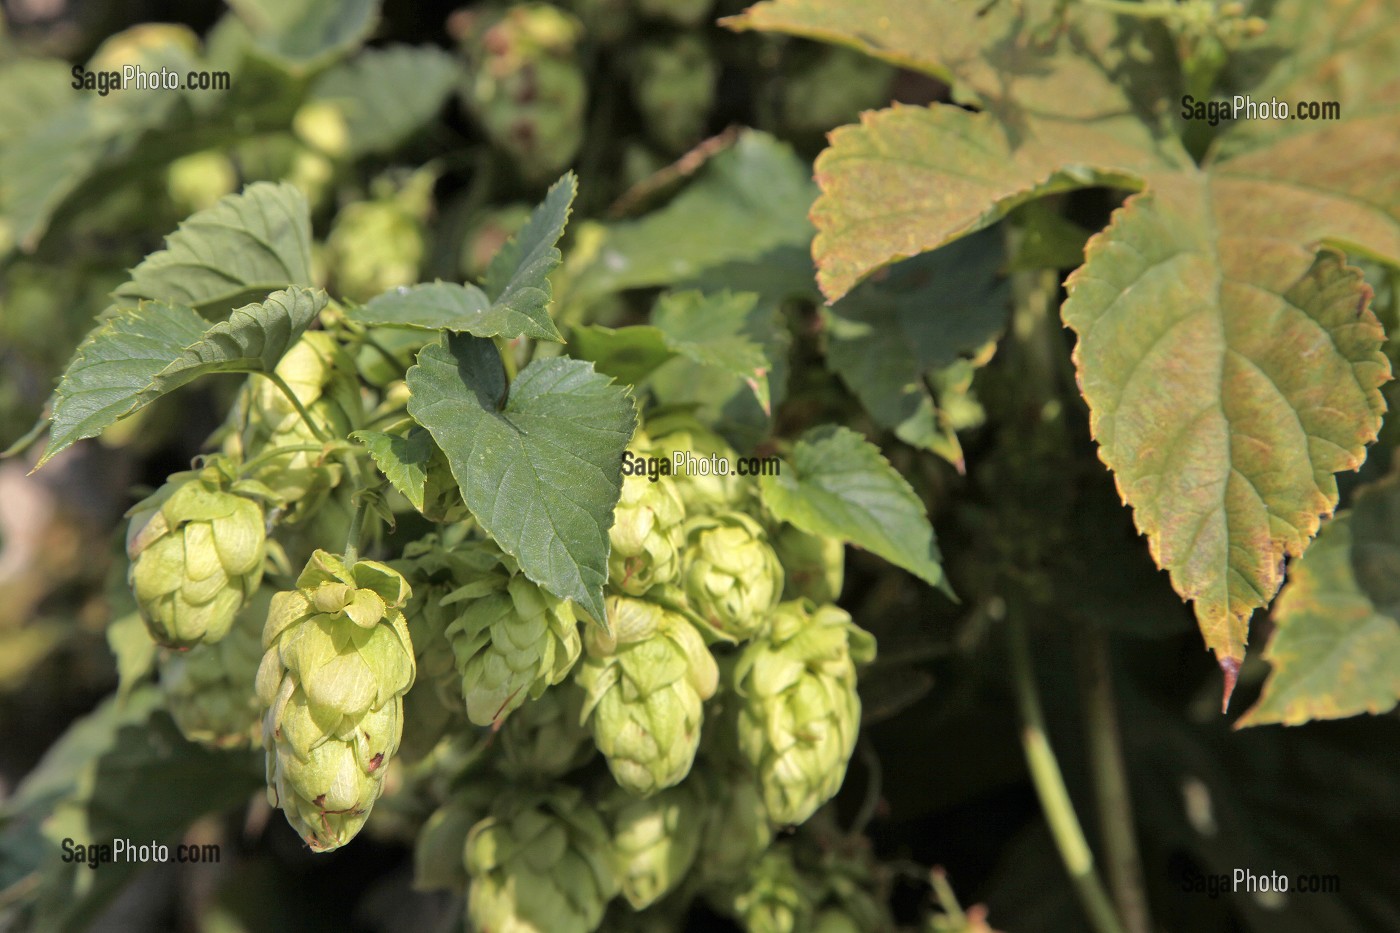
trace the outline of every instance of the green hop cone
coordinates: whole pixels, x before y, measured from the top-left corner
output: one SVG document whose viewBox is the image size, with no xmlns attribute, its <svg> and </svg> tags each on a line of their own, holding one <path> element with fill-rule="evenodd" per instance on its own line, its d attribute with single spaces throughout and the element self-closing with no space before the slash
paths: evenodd
<svg viewBox="0 0 1400 933">
<path fill-rule="evenodd" d="M 835 602 L 843 589 L 845 549 L 844 543 L 837 538 L 809 534 L 791 525 L 785 524 L 772 539 L 774 549 L 785 572 L 784 599 L 806 598 L 818 604 Z"/>
<path fill-rule="evenodd" d="M 813 893 L 810 885 L 802 876 L 794 863 L 789 847 L 779 844 L 769 849 L 755 866 L 745 885 L 732 895 L 731 910 L 739 918 L 747 933 L 805 933 L 810 927 L 813 909 Z"/>
<path fill-rule="evenodd" d="M 417 282 L 425 253 L 425 234 L 422 221 L 402 205 L 392 200 L 374 200 L 351 203 L 339 212 L 327 240 L 328 256 L 336 288 L 341 295 L 362 303 L 389 289 Z"/>
<path fill-rule="evenodd" d="M 732 465 L 736 456 L 734 449 L 718 435 L 689 414 L 674 412 L 648 418 L 645 429 L 651 445 L 643 451 L 646 455 L 671 460 L 677 454 L 689 454 L 698 459 L 716 456 Z M 678 473 L 671 478 L 685 505 L 688 516 L 730 511 L 753 512 L 757 498 L 756 482 L 750 477 L 740 476 L 732 469 L 726 474 Z"/>
<path fill-rule="evenodd" d="M 389 566 L 365 559 L 348 566 L 341 558 L 318 549 L 298 578 L 297 589 L 274 595 L 263 634 L 264 655 L 256 678 L 257 693 L 265 712 L 263 724 L 270 802 L 283 809 L 289 822 L 315 851 L 329 851 L 344 845 L 358 833 L 383 788 L 386 766 L 397 750 L 402 730 L 402 698 L 415 680 L 414 650 L 401 608 L 412 594 L 406 580 Z"/>
<path fill-rule="evenodd" d="M 610 530 L 609 584 L 626 595 L 640 596 L 654 585 L 674 582 L 680 573 L 680 554 L 685 542 L 683 527 L 686 507 L 671 482 L 651 482 L 644 476 L 625 476 L 614 524 Z"/>
<path fill-rule="evenodd" d="M 638 48 L 632 61 L 631 76 L 632 95 L 643 117 L 648 133 L 655 142 L 671 152 L 679 152 L 695 144 L 702 136 L 714 99 L 718 68 L 705 42 L 695 34 L 684 34 L 666 40 L 647 43 Z"/>
<path fill-rule="evenodd" d="M 705 802 L 696 782 L 686 782 L 645 798 L 634 798 L 620 790 L 611 817 L 622 894 L 635 911 L 645 909 L 676 888 L 689 872 L 699 851 L 703 825 L 706 813 Z"/>
<path fill-rule="evenodd" d="M 589 724 L 597 747 L 602 751 L 619 786 L 642 797 L 679 783 L 689 773 L 701 735 L 703 701 L 714 695 L 718 680 L 717 666 L 696 628 L 684 617 L 646 601 L 611 595 L 606 604 L 612 634 L 591 626 L 587 632 L 587 654 L 575 678 L 587 693 L 582 719 Z"/>
<path fill-rule="evenodd" d="M 551 791 L 510 793 L 498 800 L 491 815 L 473 826 L 465 845 L 465 863 L 472 880 L 468 895 L 468 918 L 473 929 L 495 933 L 588 933 L 598 928 L 607 905 L 619 888 L 610 839 L 604 821 L 575 788 L 561 787 Z"/>
<path fill-rule="evenodd" d="M 723 769 L 703 772 L 710 790 L 710 803 L 701 843 L 701 853 L 696 865 L 702 880 L 708 884 L 724 886 L 737 884 L 750 875 L 753 866 L 772 843 L 774 834 L 757 782 L 748 770 Z"/>
<path fill-rule="evenodd" d="M 738 715 L 739 744 L 744 755 L 757 772 L 764 800 L 772 819 L 779 824 L 797 824 L 807 819 L 841 787 L 859 730 L 861 704 L 856 688 L 856 664 L 871 661 L 876 651 L 873 636 L 856 626 L 846 612 L 832 605 L 816 607 L 805 601 L 792 601 L 780 605 L 771 614 L 767 633 L 744 648 L 735 670 L 736 691 L 743 699 Z"/>
<path fill-rule="evenodd" d="M 160 684 L 166 700 L 166 707 L 185 738 L 211 748 L 250 748 L 259 740 L 261 732 L 261 711 L 255 689 L 256 676 L 262 655 L 261 634 L 272 590 L 264 586 L 238 615 L 226 636 L 216 643 L 198 645 L 184 652 L 170 652 L 160 659 Z"/>
<path fill-rule="evenodd" d="M 478 725 L 491 725 L 503 719 L 529 699 L 540 697 L 548 687 L 561 681 L 573 667 L 581 651 L 577 617 L 570 602 L 554 596 L 521 574 L 515 562 L 492 545 L 484 544 L 475 548 L 469 582 L 450 595 L 448 603 L 465 602 L 465 606 L 446 631 L 454 653 L 469 720 Z"/>
<path fill-rule="evenodd" d="M 304 407 L 317 428 L 310 427 L 290 399 L 270 379 L 250 377 L 230 418 L 239 430 L 228 438 L 224 449 L 245 459 L 262 458 L 252 477 L 267 485 L 282 501 L 293 505 L 289 521 L 298 521 L 315 512 L 342 477 L 342 466 L 323 457 L 316 430 L 333 439 L 343 439 L 355 426 L 361 411 L 360 389 L 353 362 L 327 331 L 306 332 L 286 353 L 275 369 Z M 285 447 L 283 454 L 272 453 Z"/>
<path fill-rule="evenodd" d="M 812 933 L 870 933 L 858 923 L 856 919 L 840 908 L 827 908 L 817 916 L 811 928 Z"/>
<path fill-rule="evenodd" d="M 767 620 L 768 614 L 780 600 L 784 584 L 783 569 L 759 522 L 742 513 L 730 512 L 690 519 L 686 524 L 686 556 L 683 586 L 690 605 L 716 632 L 733 640 L 743 640 L 756 634 Z"/>
<path fill-rule="evenodd" d="M 521 779 L 556 778 L 574 770 L 592 757 L 596 750 L 589 731 L 579 724 L 585 695 L 575 683 L 566 681 L 547 690 L 537 699 L 527 704 L 507 719 L 497 735 L 500 757 L 496 766 L 503 774 Z"/>
<path fill-rule="evenodd" d="M 234 466 L 224 458 L 213 458 L 201 469 L 172 475 L 160 490 L 131 509 L 126 544 L 130 564 L 127 576 L 142 617 L 154 640 L 168 647 L 181 649 L 220 640 L 229 631 L 240 608 L 256 590 L 262 577 L 267 544 L 263 506 L 251 496 L 267 494 L 257 483 L 235 480 Z"/>
<path fill-rule="evenodd" d="M 583 30 L 577 19 L 557 7 L 542 3 L 518 3 L 489 25 L 467 20 L 473 34 L 467 38 L 472 72 L 464 95 L 472 112 L 494 145 L 509 155 L 527 182 L 540 182 L 554 177 L 573 160 L 582 142 L 587 100 L 587 83 L 575 51 Z"/>
<path fill-rule="evenodd" d="M 444 890 L 459 893 L 466 889 L 470 879 L 466 872 L 463 856 L 466 840 L 472 827 L 485 816 L 490 804 L 488 786 L 480 784 L 474 784 L 455 794 L 429 816 L 417 835 L 414 851 L 414 888 L 421 891 Z"/>
</svg>

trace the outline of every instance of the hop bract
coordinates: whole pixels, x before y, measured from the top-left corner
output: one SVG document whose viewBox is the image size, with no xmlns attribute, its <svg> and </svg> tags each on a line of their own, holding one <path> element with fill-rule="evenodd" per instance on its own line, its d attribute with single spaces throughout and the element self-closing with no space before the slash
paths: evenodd
<svg viewBox="0 0 1400 933">
<path fill-rule="evenodd" d="M 263 505 L 243 492 L 259 493 L 258 484 L 235 482 L 234 465 L 220 458 L 197 470 L 173 475 L 160 490 L 131 509 L 126 545 L 130 562 L 128 579 L 147 629 L 158 643 L 175 649 L 221 640 L 233 624 L 236 614 L 259 585 L 263 573 L 266 539 Z"/>
<path fill-rule="evenodd" d="M 783 570 L 760 525 L 748 516 L 734 511 L 711 516 L 701 516 L 686 522 L 687 558 L 684 573 L 685 591 L 691 607 L 716 631 L 732 640 L 741 640 L 756 634 L 766 620 L 769 612 L 780 601 L 784 584 Z"/>
<path fill-rule="evenodd" d="M 495 933 L 590 933 L 598 927 L 607 905 L 619 889 L 608 831 L 600 816 L 575 788 L 561 787 L 550 791 L 511 793 L 500 799 L 490 816 L 473 826 L 465 844 L 465 863 L 472 881 L 468 896 L 468 916 L 473 929 Z"/>
<path fill-rule="evenodd" d="M 650 482 L 645 476 L 624 476 L 614 524 L 610 530 L 609 582 L 612 587 L 628 595 L 640 596 L 654 585 L 674 582 L 680 573 L 680 554 L 685 542 L 684 533 L 685 506 L 672 482 Z"/>
<path fill-rule="evenodd" d="M 183 735 L 191 741 L 213 748 L 249 748 L 258 741 L 261 731 L 260 718 L 261 709 L 255 689 L 256 676 L 262 655 L 261 634 L 272 590 L 264 587 L 239 614 L 226 636 L 216 643 L 199 645 L 187 651 L 167 653 L 160 661 L 160 684 L 166 699 L 166 707 Z"/>
<path fill-rule="evenodd" d="M 699 849 L 705 812 L 705 801 L 695 782 L 687 782 L 645 798 L 634 798 L 624 794 L 611 819 L 614 845 L 617 851 L 622 894 L 634 910 L 643 910 L 677 887 L 691 869 Z"/>
<path fill-rule="evenodd" d="M 672 460 L 677 453 L 688 454 L 701 459 L 713 456 L 732 464 L 736 456 L 734 449 L 721 437 L 689 414 L 671 413 L 647 419 L 646 433 L 650 440 L 645 454 Z M 733 469 L 725 474 L 678 473 L 671 479 L 685 504 L 688 516 L 730 511 L 748 512 L 756 502 L 755 485 L 751 477 L 741 476 Z"/>
<path fill-rule="evenodd" d="M 856 739 L 860 720 L 860 700 L 856 690 L 856 665 L 874 659 L 875 639 L 854 624 L 847 613 L 832 605 L 815 608 L 807 601 L 793 601 L 781 605 L 771 614 L 768 633 L 745 648 L 735 669 L 736 689 L 743 699 L 739 711 L 739 740 L 741 749 L 758 774 L 763 797 L 771 818 L 778 823 L 801 823 L 840 789 Z"/>
<path fill-rule="evenodd" d="M 398 748 L 402 727 L 402 699 L 415 678 L 414 652 L 401 608 L 410 596 L 410 586 L 400 574 L 382 563 L 364 560 L 348 565 L 338 556 L 317 550 L 296 582 L 298 589 L 274 595 L 263 636 L 265 652 L 257 676 L 257 693 L 265 711 L 263 726 L 270 801 L 283 809 L 290 823 L 315 851 L 329 851 L 347 843 L 360 830 L 382 789 L 385 767 Z"/>
<path fill-rule="evenodd" d="M 772 538 L 775 551 L 784 570 L 785 580 L 783 594 L 786 599 L 806 598 L 818 604 L 834 602 L 840 595 L 844 580 L 844 542 L 837 538 L 809 534 L 791 525 L 786 525 Z"/>
<path fill-rule="evenodd" d="M 479 725 L 493 724 L 568 675 L 581 651 L 577 620 L 571 604 L 552 595 L 521 574 L 512 559 L 492 546 L 483 544 L 473 552 L 474 565 L 469 575 L 472 581 L 452 594 L 452 601 L 463 601 L 464 607 L 446 631 L 456 659 L 469 720 Z"/>
<path fill-rule="evenodd" d="M 758 862 L 744 887 L 737 891 L 732 898 L 731 908 L 741 921 L 748 933 L 801 933 L 809 928 L 813 910 L 811 887 L 798 871 L 788 847 L 779 845 L 768 850 Z"/>
<path fill-rule="evenodd" d="M 582 714 L 619 785 L 643 797 L 680 782 L 689 772 L 699 742 L 703 702 L 715 693 L 718 679 L 717 666 L 695 627 L 681 615 L 642 600 L 612 595 L 605 602 L 612 635 L 590 627 L 587 634 L 587 655 L 575 678 L 588 694 Z"/>
</svg>

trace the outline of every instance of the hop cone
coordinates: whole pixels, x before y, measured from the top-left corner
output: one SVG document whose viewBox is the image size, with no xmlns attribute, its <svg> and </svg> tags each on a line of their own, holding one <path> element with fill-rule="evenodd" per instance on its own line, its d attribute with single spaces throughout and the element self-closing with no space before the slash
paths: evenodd
<svg viewBox="0 0 1400 933">
<path fill-rule="evenodd" d="M 784 525 L 773 539 L 773 546 L 785 573 L 784 598 L 791 599 L 807 598 L 817 604 L 832 603 L 839 597 L 844 581 L 844 544 L 840 539 L 809 534 L 791 525 Z"/>
<path fill-rule="evenodd" d="M 691 781 L 659 792 L 647 798 L 634 798 L 623 792 L 611 820 L 622 894 L 635 910 L 643 910 L 677 887 L 690 870 L 699 851 L 703 824 L 706 813 L 705 802 L 695 782 Z"/>
<path fill-rule="evenodd" d="M 216 643 L 199 645 L 184 652 L 171 652 L 160 660 L 160 683 L 166 699 L 166 707 L 186 739 L 214 748 L 252 747 L 261 736 L 260 706 L 255 689 L 256 676 L 262 655 L 261 632 L 272 591 L 264 586 L 238 615 L 226 636 Z"/>
<path fill-rule="evenodd" d="M 353 364 L 331 335 L 321 330 L 305 333 L 284 356 L 274 371 L 285 381 L 322 433 L 341 440 L 354 426 L 360 407 L 359 384 L 354 374 Z M 279 448 L 319 447 L 321 442 L 286 395 L 269 379 L 251 378 L 231 416 L 241 433 L 229 438 L 226 448 L 249 459 Z M 283 501 L 294 504 L 293 521 L 313 513 L 330 490 L 340 482 L 341 465 L 324 461 L 319 450 L 303 449 L 267 457 L 252 476 L 272 489 Z"/>
<path fill-rule="evenodd" d="M 703 701 L 715 693 L 718 677 L 717 666 L 694 626 L 683 617 L 646 601 L 611 595 L 606 603 L 613 634 L 590 627 L 587 634 L 589 651 L 575 678 L 588 694 L 582 714 L 619 785 L 642 797 L 679 783 L 689 771 L 700 739 Z"/>
<path fill-rule="evenodd" d="M 263 635 L 264 654 L 257 676 L 257 694 L 266 712 L 263 723 L 270 801 L 283 809 L 290 823 L 315 851 L 329 851 L 345 844 L 360 830 L 382 789 L 385 767 L 398 748 L 402 726 L 402 698 L 415 680 L 414 650 L 401 608 L 410 596 L 410 587 L 400 574 L 379 562 L 361 560 L 348 567 L 341 558 L 317 550 L 297 581 L 297 589 L 274 595 Z"/>
<path fill-rule="evenodd" d="M 687 558 L 684 574 L 685 590 L 690 606 L 712 627 L 723 635 L 740 641 L 757 633 L 783 594 L 783 570 L 760 525 L 746 515 L 734 511 L 711 516 L 699 516 L 686 523 Z"/>
<path fill-rule="evenodd" d="M 701 841 L 701 854 L 697 862 L 697 869 L 705 882 L 722 886 L 735 884 L 748 877 L 754 864 L 773 841 L 773 830 L 757 782 L 747 770 L 723 769 L 717 772 L 702 772 L 708 780 L 710 804 Z"/>
<path fill-rule="evenodd" d="M 768 634 L 745 647 L 736 668 L 736 691 L 744 698 L 739 711 L 739 744 L 745 756 L 757 771 L 765 803 L 774 822 L 792 824 L 804 821 L 839 790 L 856 740 L 860 717 L 860 701 L 856 689 L 856 664 L 874 659 L 875 639 L 853 623 L 849 615 L 835 606 L 812 607 L 810 603 L 795 601 L 782 604 L 771 614 Z"/>
<path fill-rule="evenodd" d="M 603 821 L 575 788 L 562 787 L 553 791 L 512 794 L 498 801 L 491 815 L 474 826 L 465 843 L 465 863 L 472 882 L 468 896 L 468 917 L 474 929 L 494 933 L 588 933 L 598 927 L 608 902 L 619 889 L 608 833 Z"/>
<path fill-rule="evenodd" d="M 262 577 L 266 545 L 264 512 L 260 503 L 239 492 L 266 493 L 257 483 L 234 482 L 230 463 L 217 458 L 201 469 L 173 475 L 160 490 L 131 509 L 126 545 L 130 563 L 128 578 L 142 617 L 154 640 L 167 647 L 186 648 L 223 638 L 233 624 L 237 612 L 258 587 Z"/>
<path fill-rule="evenodd" d="M 505 721 L 497 736 L 500 753 L 499 770 L 506 775 L 522 779 L 555 778 L 570 772 L 588 760 L 595 752 L 591 734 L 579 723 L 585 695 L 576 684 L 566 681 L 545 691 L 539 698 L 525 705 Z"/>
<path fill-rule="evenodd" d="M 813 892 L 794 864 L 790 851 L 786 846 L 775 846 L 767 851 L 756 865 L 745 886 L 732 897 L 732 909 L 741 921 L 747 933 L 804 933 L 809 929 L 813 908 Z"/>
<path fill-rule="evenodd" d="M 419 832 L 415 842 L 414 861 L 414 888 L 421 891 L 446 890 L 459 893 L 465 890 L 469 882 L 463 858 L 465 843 L 471 828 L 485 816 L 490 804 L 486 785 L 474 784 L 456 794 L 431 814 Z"/>
<path fill-rule="evenodd" d="M 468 601 L 446 632 L 455 656 L 469 719 L 480 726 L 496 723 L 529 699 L 538 697 L 551 685 L 563 680 L 578 658 L 581 650 L 577 620 L 571 604 L 550 594 L 521 574 L 510 557 L 483 543 L 473 553 L 472 581 L 452 594 L 451 601 Z"/>
<path fill-rule="evenodd" d="M 685 516 L 685 506 L 672 482 L 651 482 L 645 476 L 624 476 L 614 525 L 610 530 L 609 583 L 617 590 L 628 595 L 641 596 L 653 585 L 672 582 L 678 577 L 680 569 L 680 553 L 684 545 L 683 523 Z"/>
<path fill-rule="evenodd" d="M 673 413 L 647 419 L 646 431 L 651 439 L 647 455 L 670 459 L 678 452 L 689 453 L 700 459 L 714 455 L 732 463 L 736 455 L 732 447 L 719 436 L 689 414 Z M 684 502 L 688 516 L 728 511 L 750 511 L 756 497 L 754 480 L 731 471 L 725 475 L 676 474 L 671 479 Z"/>
</svg>

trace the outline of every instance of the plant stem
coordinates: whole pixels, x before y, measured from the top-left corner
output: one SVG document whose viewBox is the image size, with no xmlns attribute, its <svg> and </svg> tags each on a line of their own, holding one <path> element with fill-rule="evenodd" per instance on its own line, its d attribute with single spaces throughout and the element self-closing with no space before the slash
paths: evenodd
<svg viewBox="0 0 1400 933">
<path fill-rule="evenodd" d="M 325 451 L 325 446 L 320 444 L 294 444 L 290 445 L 271 447 L 242 464 L 241 473 L 246 476 L 257 468 L 277 457 L 299 453 L 320 452 Z"/>
<path fill-rule="evenodd" d="M 1057 848 L 1095 933 L 1126 933 L 1094 868 L 1093 856 L 1071 803 L 1058 762 L 1049 743 L 1034 677 L 1025 625 L 1018 606 L 1011 605 L 1007 614 L 1012 670 L 1022 722 L 1022 742 L 1029 770 Z"/>
<path fill-rule="evenodd" d="M 364 524 L 365 514 L 369 508 L 362 498 L 354 507 L 348 532 L 343 558 L 347 566 L 353 565 L 358 559 L 358 549 Z"/>
<path fill-rule="evenodd" d="M 1144 887 L 1141 861 L 1136 841 L 1130 794 L 1122 752 L 1107 636 L 1099 628 L 1082 622 L 1076 629 L 1077 669 L 1088 734 L 1090 762 L 1094 777 L 1109 886 L 1128 933 L 1151 933 L 1151 924 Z"/>
<path fill-rule="evenodd" d="M 331 439 L 316 423 L 304 405 L 284 379 L 274 371 L 260 373 L 273 382 L 292 404 L 313 435 L 323 442 L 329 443 Z"/>
</svg>

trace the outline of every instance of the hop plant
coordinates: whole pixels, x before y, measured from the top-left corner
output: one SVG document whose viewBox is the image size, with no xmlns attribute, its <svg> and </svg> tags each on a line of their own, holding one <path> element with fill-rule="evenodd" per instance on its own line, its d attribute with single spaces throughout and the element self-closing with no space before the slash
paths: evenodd
<svg viewBox="0 0 1400 933">
<path fill-rule="evenodd" d="M 238 480 L 234 463 L 224 458 L 211 458 L 202 468 L 172 475 L 161 489 L 131 509 L 126 544 L 130 564 L 127 576 L 141 615 L 153 639 L 164 646 L 182 649 L 219 640 L 229 631 L 239 610 L 258 587 L 262 577 L 266 550 L 265 512 L 258 499 L 268 497 L 267 489 L 254 481 Z"/>
<path fill-rule="evenodd" d="M 677 887 L 690 870 L 699 851 L 705 812 L 705 801 L 696 782 L 688 781 L 645 798 L 634 798 L 621 791 L 611 817 L 614 845 L 617 851 L 621 892 L 633 909 L 643 910 Z"/>
<path fill-rule="evenodd" d="M 684 573 L 684 586 L 689 605 L 715 630 L 730 639 L 741 640 L 755 635 L 766 621 L 769 612 L 781 599 L 784 584 L 783 569 L 758 522 L 743 513 L 728 512 L 690 519 L 686 525 L 686 563 Z"/>
<path fill-rule="evenodd" d="M 701 853 L 696 863 L 699 875 L 707 883 L 720 886 L 730 886 L 738 883 L 748 876 L 753 866 L 773 841 L 773 829 L 756 780 L 748 769 L 727 769 L 703 772 L 710 790 L 708 797 L 710 802 L 701 842 Z"/>
<path fill-rule="evenodd" d="M 386 765 L 397 749 L 402 731 L 402 698 L 415 680 L 414 650 L 401 608 L 412 594 L 405 578 L 390 567 L 365 559 L 348 564 L 341 558 L 318 549 L 297 580 L 297 589 L 274 595 L 263 635 L 264 654 L 256 677 L 257 694 L 265 712 L 263 725 L 270 803 L 283 809 L 290 823 L 315 851 L 329 851 L 344 845 L 358 833 L 382 789 Z"/>
<path fill-rule="evenodd" d="M 742 699 L 738 715 L 739 743 L 744 755 L 757 771 L 766 807 L 775 822 L 793 824 L 806 820 L 841 787 L 856 739 L 860 720 L 860 700 L 856 690 L 856 664 L 872 661 L 876 648 L 873 637 L 855 625 L 848 614 L 835 606 L 814 607 L 804 600 L 780 604 L 772 613 L 766 635 L 746 646 L 735 668 L 736 691 Z"/>
<path fill-rule="evenodd" d="M 213 748 L 234 748 L 251 747 L 258 741 L 261 731 L 260 706 L 255 689 L 256 676 L 262 655 L 261 634 L 272 590 L 264 586 L 243 609 L 224 638 L 215 643 L 198 645 L 186 651 L 166 653 L 160 660 L 159 679 L 168 710 L 185 739 Z"/>
<path fill-rule="evenodd" d="M 813 894 L 808 883 L 798 871 L 788 846 L 778 845 L 769 849 L 756 864 L 746 884 L 732 895 L 731 910 L 739 919 L 748 933 L 805 933 L 809 928 L 813 911 Z"/>
<path fill-rule="evenodd" d="M 785 578 L 783 593 L 785 599 L 806 598 L 817 604 L 832 603 L 840 596 L 844 580 L 844 543 L 838 538 L 809 534 L 791 525 L 784 525 L 772 539 L 773 547 L 784 570 Z"/>
<path fill-rule="evenodd" d="M 700 139 L 713 104 L 718 68 L 703 40 L 692 34 L 683 34 L 667 40 L 648 43 L 638 49 L 632 63 L 631 86 L 633 97 L 644 118 L 648 133 L 657 144 L 675 153 L 692 145 Z"/>
<path fill-rule="evenodd" d="M 497 766 L 503 774 L 523 779 L 552 778 L 559 777 L 579 767 L 596 752 L 591 735 L 580 723 L 584 697 L 582 690 L 574 683 L 565 681 L 547 690 L 537 699 L 525 705 L 505 721 L 497 736 L 500 756 Z"/>
<path fill-rule="evenodd" d="M 618 892 L 618 880 L 609 835 L 603 820 L 575 788 L 561 787 L 546 791 L 509 793 L 498 801 L 491 814 L 472 828 L 465 845 L 465 865 L 472 880 L 468 895 L 468 917 L 474 929 L 496 933 L 589 933 L 598 927 L 608 903 Z"/>
<path fill-rule="evenodd" d="M 537 698 L 551 685 L 560 682 L 575 665 L 581 650 L 577 619 L 570 602 L 557 598 L 521 574 L 514 561 L 492 545 L 482 544 L 472 554 L 471 580 L 452 594 L 449 601 L 466 601 L 466 606 L 446 630 L 455 658 L 469 720 L 481 726 L 499 722 L 528 699 Z"/>
<path fill-rule="evenodd" d="M 678 452 L 690 453 L 697 457 L 716 456 L 731 463 L 736 455 L 734 449 L 718 435 L 687 413 L 669 413 L 648 418 L 646 428 L 651 444 L 645 451 L 647 455 L 670 459 Z M 672 480 L 685 505 L 688 516 L 730 511 L 751 512 L 757 502 L 753 480 L 732 471 L 726 474 L 677 474 Z"/>
<path fill-rule="evenodd" d="M 341 480 L 343 469 L 316 449 L 322 442 L 317 432 L 332 438 L 344 438 L 355 425 L 361 406 L 359 385 L 352 362 L 330 334 L 319 330 L 305 333 L 287 352 L 274 370 L 305 408 L 315 427 L 308 423 L 287 396 L 269 379 L 251 377 L 231 417 L 239 432 L 230 436 L 225 446 L 227 451 L 261 463 L 251 475 L 268 486 L 282 501 L 295 505 L 287 521 L 298 521 L 316 511 L 327 495 Z"/>
<path fill-rule="evenodd" d="M 645 476 L 625 476 L 614 524 L 610 530 L 609 584 L 626 595 L 640 596 L 654 585 L 674 582 L 679 575 L 681 551 L 685 543 L 683 527 L 685 506 L 672 483 L 650 482 Z"/>
<path fill-rule="evenodd" d="M 612 634 L 590 626 L 586 638 L 588 653 L 575 678 L 587 695 L 582 715 L 620 786 L 643 797 L 682 781 L 691 768 L 700 737 L 703 701 L 715 694 L 718 678 L 717 666 L 696 629 L 686 618 L 652 603 L 628 597 L 610 596 L 605 604 Z"/>
<path fill-rule="evenodd" d="M 425 225 L 431 202 L 431 189 L 436 180 L 435 172 L 424 170 L 413 174 L 398 187 L 385 179 L 376 180 L 375 197 L 347 205 L 338 214 L 325 244 L 332 277 L 339 294 L 357 301 L 366 301 L 389 289 L 416 283 L 426 252 Z"/>
</svg>

